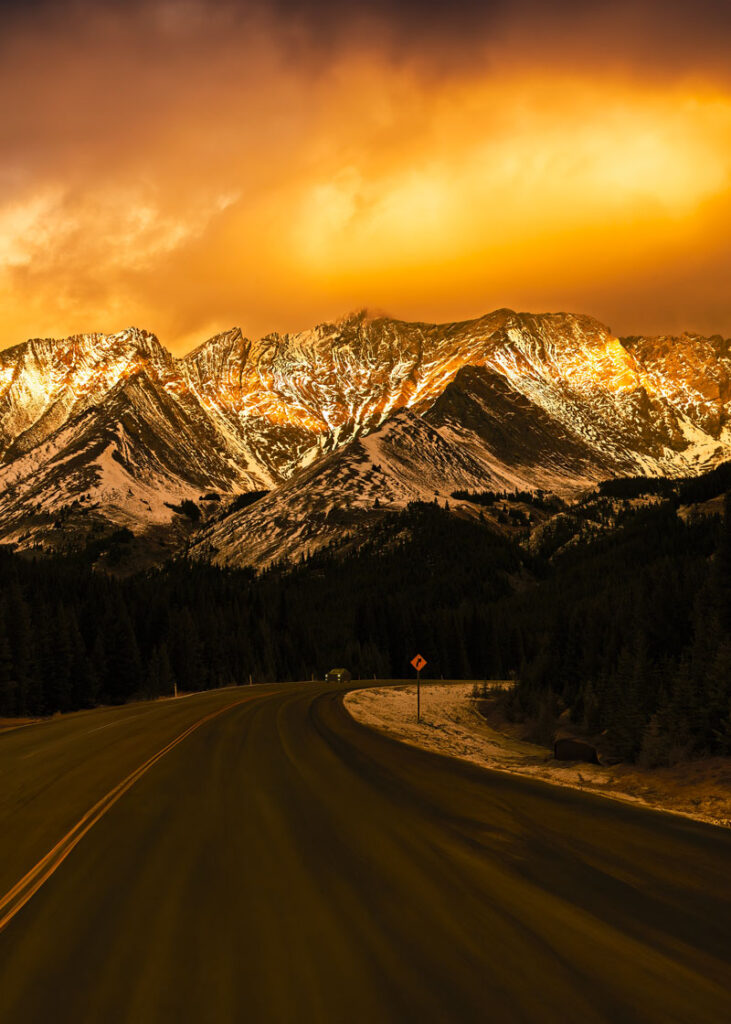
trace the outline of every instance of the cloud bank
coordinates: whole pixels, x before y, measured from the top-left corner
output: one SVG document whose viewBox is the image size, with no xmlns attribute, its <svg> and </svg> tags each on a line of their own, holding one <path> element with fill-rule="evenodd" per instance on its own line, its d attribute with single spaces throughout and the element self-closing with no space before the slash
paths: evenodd
<svg viewBox="0 0 731 1024">
<path fill-rule="evenodd" d="M 9 5 L 0 48 L 0 290 L 3 346 L 34 336 L 117 329 L 132 322 L 151 329 L 180 352 L 216 331 L 238 323 L 251 335 L 301 328 L 365 304 L 408 318 L 453 319 L 505 305 L 534 310 L 565 309 L 595 313 L 620 333 L 698 330 L 730 334 L 731 80 L 726 58 L 731 37 L 727 5 L 556 3 L 493 3 L 407 4 L 167 2 L 139 4 Z"/>
</svg>

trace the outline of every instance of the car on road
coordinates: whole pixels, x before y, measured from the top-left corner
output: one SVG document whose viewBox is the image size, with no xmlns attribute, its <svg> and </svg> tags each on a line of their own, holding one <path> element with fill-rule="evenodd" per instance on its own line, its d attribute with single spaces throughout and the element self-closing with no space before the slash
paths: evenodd
<svg viewBox="0 0 731 1024">
<path fill-rule="evenodd" d="M 350 672 L 344 668 L 334 668 L 329 671 L 326 676 L 326 682 L 331 683 L 346 683 L 351 681 L 352 677 Z"/>
</svg>

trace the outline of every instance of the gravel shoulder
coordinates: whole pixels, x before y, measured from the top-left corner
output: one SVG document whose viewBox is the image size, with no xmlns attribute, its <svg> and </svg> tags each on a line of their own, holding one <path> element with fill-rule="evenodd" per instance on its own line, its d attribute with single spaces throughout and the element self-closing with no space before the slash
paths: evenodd
<svg viewBox="0 0 731 1024">
<path fill-rule="evenodd" d="M 376 687 L 348 692 L 344 700 L 345 706 L 355 720 L 405 743 L 445 755 L 463 759 L 490 769 L 528 776 L 553 784 L 593 792 L 614 799 L 643 805 L 731 828 L 731 758 L 715 758 L 692 762 L 668 768 L 642 769 L 632 765 L 607 766 L 555 761 L 551 750 L 509 735 L 509 725 L 504 732 L 490 725 L 477 710 L 472 683 L 427 683 L 421 685 L 421 722 L 416 722 L 416 685 L 412 684 L 395 687 Z"/>
</svg>

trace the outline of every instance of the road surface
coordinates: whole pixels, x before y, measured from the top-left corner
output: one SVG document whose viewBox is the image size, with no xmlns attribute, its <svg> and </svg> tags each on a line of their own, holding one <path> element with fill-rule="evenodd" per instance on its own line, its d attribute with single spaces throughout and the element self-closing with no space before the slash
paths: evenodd
<svg viewBox="0 0 731 1024">
<path fill-rule="evenodd" d="M 4 1024 L 219 1022 L 382 1024 L 412 1022 L 726 1024 L 731 1020 L 731 832 L 470 766 L 398 744 L 355 723 L 341 705 L 341 694 L 313 683 L 227 691 L 158 704 L 82 714 L 0 735 L 0 898 L 26 879 L 5 909 L 6 923 L 0 934 L 0 1021 Z M 94 805 L 101 809 L 88 831 L 73 828 Z M 37 863 L 48 866 L 48 878 L 30 871 Z M 101 798 L 132 777 L 110 802 Z"/>
</svg>

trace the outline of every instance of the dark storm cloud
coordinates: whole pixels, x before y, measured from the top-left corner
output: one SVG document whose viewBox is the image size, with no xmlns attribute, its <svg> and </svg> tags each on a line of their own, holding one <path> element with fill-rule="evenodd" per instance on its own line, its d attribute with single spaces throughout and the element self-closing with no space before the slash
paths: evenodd
<svg viewBox="0 0 731 1024">
<path fill-rule="evenodd" d="M 459 68 L 476 61 L 520 57 L 534 61 L 608 65 L 641 73 L 729 75 L 731 37 L 731 4 L 726 0 L 518 0 L 401 0 L 369 0 L 207 0 L 208 24 L 191 17 L 193 31 L 204 36 L 223 21 L 242 24 L 254 18 L 267 23 L 303 57 L 303 48 L 320 59 L 331 47 L 353 42 L 353 33 L 359 33 L 363 44 L 379 47 L 392 59 L 422 60 L 438 68 Z M 22 25 L 42 32 L 44 24 L 64 26 L 93 12 L 104 12 L 123 21 L 126 13 L 138 7 L 168 11 L 168 26 L 177 23 L 177 29 L 165 32 L 168 44 L 180 43 L 185 34 L 186 14 L 199 6 L 191 0 L 73 0 L 62 4 L 56 0 L 1 0 L 6 42 L 12 43 L 12 28 Z"/>
</svg>

